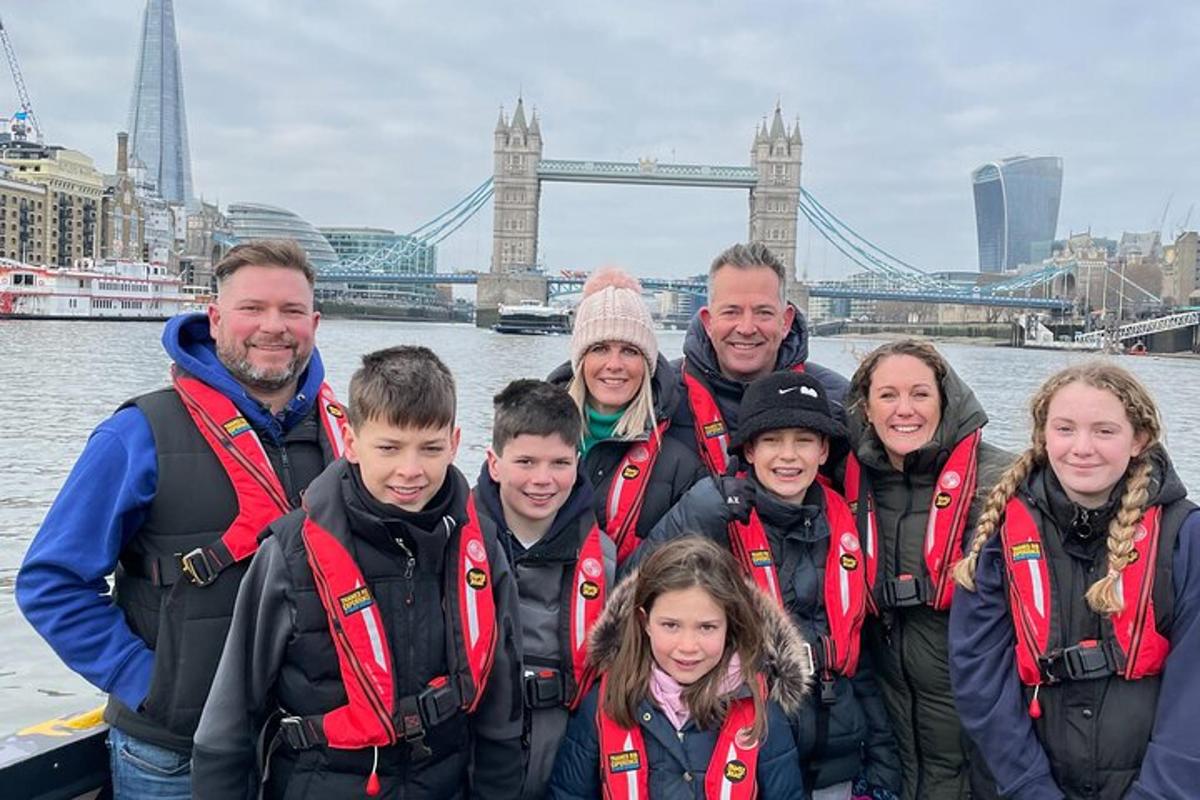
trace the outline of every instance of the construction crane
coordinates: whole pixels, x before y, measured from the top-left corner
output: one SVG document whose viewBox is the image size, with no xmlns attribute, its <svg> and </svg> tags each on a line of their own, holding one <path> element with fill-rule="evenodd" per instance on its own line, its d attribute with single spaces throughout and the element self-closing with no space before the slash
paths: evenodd
<svg viewBox="0 0 1200 800">
<path fill-rule="evenodd" d="M 14 49 L 2 20 L 0 20 L 0 37 L 14 83 L 17 91 L 21 109 L 13 115 L 10 128 L 14 138 L 25 140 L 29 138 L 30 130 L 34 133 L 37 143 L 43 144 L 43 134 L 42 129 L 35 116 Z"/>
</svg>

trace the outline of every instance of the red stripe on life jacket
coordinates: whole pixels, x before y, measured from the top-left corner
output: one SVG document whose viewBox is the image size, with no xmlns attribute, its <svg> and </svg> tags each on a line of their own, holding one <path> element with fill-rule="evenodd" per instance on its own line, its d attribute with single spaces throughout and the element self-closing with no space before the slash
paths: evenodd
<svg viewBox="0 0 1200 800">
<path fill-rule="evenodd" d="M 866 613 L 868 592 L 861 545 L 850 509 L 840 495 L 822 483 L 825 501 L 825 514 L 830 536 L 825 566 L 823 597 L 830 628 L 829 642 L 832 652 L 825 652 L 826 668 L 851 678 L 856 671 L 861 645 L 861 626 Z M 748 523 L 733 522 L 729 526 L 729 539 L 732 552 L 748 575 L 783 607 L 782 592 L 767 534 L 756 509 L 752 509 Z"/>
<path fill-rule="evenodd" d="M 345 408 L 336 398 L 331 387 L 326 383 L 322 383 L 318 393 L 319 415 L 326 437 L 329 443 L 335 460 L 343 455 L 345 448 L 344 433 L 349 424 Z"/>
<path fill-rule="evenodd" d="M 660 422 L 647 441 L 630 444 L 618 466 L 610 484 L 606 505 L 605 532 L 617 547 L 617 562 L 619 566 L 637 547 L 641 542 L 636 533 L 636 528 L 644 503 L 650 477 L 661 450 L 662 438 L 669 426 L 669 419 Z"/>
<path fill-rule="evenodd" d="M 757 762 L 761 742 L 746 743 L 740 733 L 754 725 L 755 715 L 752 697 L 743 697 L 732 701 L 718 735 L 705 777 L 705 797 L 709 800 L 750 800 L 757 796 Z M 640 724 L 631 729 L 623 728 L 603 712 L 604 681 L 602 681 L 596 720 L 599 742 L 601 783 L 605 800 L 650 800 L 648 775 L 649 763 Z"/>
<path fill-rule="evenodd" d="M 460 540 L 453 577 L 458 586 L 460 620 L 471 684 L 470 691 L 464 690 L 464 708 L 468 713 L 475 710 L 484 693 L 494 658 L 497 638 L 492 576 L 473 492 L 467 502 L 468 522 L 460 528 Z"/>
<path fill-rule="evenodd" d="M 730 433 L 714 396 L 702 378 L 690 371 L 686 359 L 680 368 L 693 421 L 698 453 L 712 475 L 723 476 L 729 467 L 728 450 Z M 790 368 L 790 372 L 803 373 L 805 369 L 804 363 L 797 363 Z"/>
<path fill-rule="evenodd" d="M 391 653 L 379 609 L 354 558 L 344 544 L 309 517 L 302 530 L 308 562 L 313 572 L 319 598 L 326 611 L 330 633 L 336 649 L 341 677 L 347 696 L 347 703 L 325 714 L 321 722 L 329 747 L 347 749 L 392 745 L 398 740 L 393 718 L 395 693 Z"/>
<path fill-rule="evenodd" d="M 601 532 L 594 524 L 583 542 L 577 558 L 572 582 L 571 605 L 571 615 L 569 627 L 571 661 L 575 690 L 573 696 L 567 699 L 566 708 L 574 710 L 594 682 L 595 672 L 587 666 L 588 634 L 603 610 L 607 595 L 607 578 L 604 567 Z"/>
<path fill-rule="evenodd" d="M 249 423 L 228 397 L 197 379 L 173 370 L 173 387 L 196 426 L 220 462 L 233 487 L 237 501 L 238 514 L 220 539 L 235 562 L 252 556 L 258 547 L 257 536 L 269 523 L 291 510 L 288 498 L 258 437 Z"/>
<path fill-rule="evenodd" d="M 952 569 L 962 551 L 962 539 L 977 485 L 978 473 L 978 451 L 982 431 L 976 430 L 958 442 L 940 471 L 930 503 L 923 554 L 926 571 L 932 593 L 927 605 L 942 611 L 950 607 L 954 589 Z M 868 583 L 873 589 L 877 586 L 879 553 L 878 524 L 873 497 L 858 460 L 852 452 L 847 458 L 844 485 L 846 498 L 854 498 L 856 516 L 861 520 L 866 530 L 862 538 L 866 554 Z"/>
<path fill-rule="evenodd" d="M 1005 561 L 1008 574 L 1010 614 L 1015 627 L 1017 670 L 1023 684 L 1034 686 L 1044 683 L 1038 659 L 1056 647 L 1052 627 L 1054 600 L 1052 595 L 1048 554 L 1034 519 L 1024 502 L 1014 496 L 1007 504 L 1001 534 Z M 1147 509 L 1134 534 L 1135 559 L 1120 572 L 1120 590 L 1126 601 L 1121 612 L 1109 615 L 1112 631 L 1111 639 L 1124 662 L 1123 676 L 1131 680 L 1161 673 L 1169 650 L 1169 640 L 1157 631 L 1152 597 L 1157 561 L 1162 508 L 1153 506 Z"/>
</svg>

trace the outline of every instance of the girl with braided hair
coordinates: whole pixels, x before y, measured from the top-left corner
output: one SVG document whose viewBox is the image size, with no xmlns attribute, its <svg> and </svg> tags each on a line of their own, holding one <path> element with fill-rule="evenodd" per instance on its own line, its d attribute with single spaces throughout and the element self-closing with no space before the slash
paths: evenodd
<svg viewBox="0 0 1200 800">
<path fill-rule="evenodd" d="M 1108 362 L 1090 362 L 1066 368 L 1049 378 L 1032 399 L 1032 445 L 995 484 L 965 556 L 954 568 L 960 586 L 950 616 L 950 673 L 961 721 L 982 754 L 1003 797 L 1165 800 L 1196 797 L 1200 780 L 1200 740 L 1194 729 L 1200 682 L 1200 520 L 1163 447 L 1160 416 L 1150 393 L 1128 372 Z"/>
</svg>

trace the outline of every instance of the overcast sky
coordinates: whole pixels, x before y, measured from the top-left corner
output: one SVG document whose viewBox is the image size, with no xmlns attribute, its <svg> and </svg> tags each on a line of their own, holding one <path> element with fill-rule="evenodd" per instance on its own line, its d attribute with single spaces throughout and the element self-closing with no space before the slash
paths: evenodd
<svg viewBox="0 0 1200 800">
<path fill-rule="evenodd" d="M 180 0 L 176 4 L 195 190 L 209 200 L 263 202 L 287 207 L 318 225 L 374 225 L 408 232 L 456 202 L 492 173 L 492 131 L 500 104 L 511 112 L 519 91 L 540 112 L 546 157 L 747 164 L 755 126 L 780 100 L 789 125 L 798 115 L 805 143 L 802 179 L 807 189 L 845 221 L 900 258 L 930 269 L 975 269 L 978 263 L 969 172 L 981 163 L 1019 153 L 1063 156 L 1065 177 L 1058 235 L 1090 228 L 1097 236 L 1157 228 L 1169 201 L 1163 233 L 1172 236 L 1200 195 L 1200 4 L 1080 2 L 777 2 L 419 3 L 378 0 Z M 85 151 L 107 172 L 114 168 L 116 131 L 126 126 L 143 2 L 137 0 L 30 0 L 4 4 L 3 17 L 48 141 Z M 621 262 L 642 275 L 695 275 L 725 245 L 748 235 L 745 191 L 555 184 L 542 187 L 541 255 L 552 270 Z M 490 252 L 490 204 L 440 251 L 441 268 L 486 268 Z M 798 256 L 813 278 L 840 277 L 850 268 L 801 221 Z M 0 104 L 17 107 L 12 81 L 0 79 Z M 1200 226 L 1199 208 L 1188 227 Z"/>
</svg>

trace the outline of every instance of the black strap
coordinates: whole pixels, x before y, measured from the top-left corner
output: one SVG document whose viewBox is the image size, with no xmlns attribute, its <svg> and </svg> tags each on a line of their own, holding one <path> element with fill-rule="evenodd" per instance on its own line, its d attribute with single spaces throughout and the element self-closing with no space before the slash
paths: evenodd
<svg viewBox="0 0 1200 800">
<path fill-rule="evenodd" d="M 127 574 L 148 580 L 156 587 L 169 587 L 185 579 L 198 586 L 207 586 L 214 582 L 224 570 L 233 565 L 236 561 L 223 541 L 218 540 L 208 545 L 197 548 L 185 554 L 157 555 L 136 554 L 123 556 L 120 563 Z"/>
</svg>

